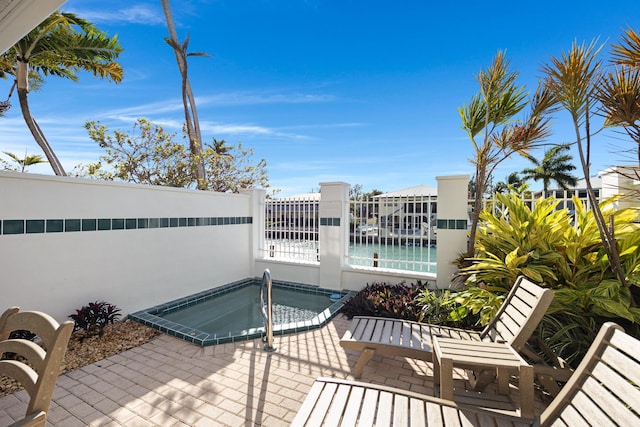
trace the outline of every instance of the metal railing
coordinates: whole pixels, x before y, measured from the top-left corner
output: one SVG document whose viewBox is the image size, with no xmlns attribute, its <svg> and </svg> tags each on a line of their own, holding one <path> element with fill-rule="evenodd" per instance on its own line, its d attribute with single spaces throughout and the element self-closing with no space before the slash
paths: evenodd
<svg viewBox="0 0 640 427">
<path fill-rule="evenodd" d="M 273 305 L 272 296 L 272 282 L 269 269 L 265 269 L 263 274 L 262 283 L 260 289 L 261 310 L 265 326 L 265 335 L 264 339 L 265 343 L 264 349 L 270 352 L 275 350 L 273 343 L 273 330 L 272 303 Z M 265 292 L 266 294 L 266 300 L 265 297 Z"/>
<path fill-rule="evenodd" d="M 319 247 L 318 236 L 319 218 L 318 214 L 319 204 L 319 193 L 298 197 L 291 197 L 274 200 L 267 200 L 265 211 L 265 245 L 262 249 L 264 258 L 292 260 L 303 262 L 319 262 Z"/>
<path fill-rule="evenodd" d="M 435 250 L 437 239 L 437 198 L 432 195 L 397 195 L 395 196 L 376 196 L 370 199 L 354 200 L 350 202 L 349 234 L 350 240 L 348 255 L 348 263 L 353 265 L 427 272 L 435 272 L 436 267 Z"/>
<path fill-rule="evenodd" d="M 414 196 L 392 195 L 385 196 L 381 195 L 368 199 L 350 200 L 349 205 L 349 244 L 346 262 L 351 265 L 436 273 L 437 219 L 437 195 Z M 310 263 L 320 263 L 319 252 L 319 214 L 320 196 L 316 194 L 266 201 L 265 246 L 261 248 L 264 258 Z M 590 207 L 585 190 L 553 190 L 546 193 L 538 192 L 526 195 L 525 202 L 533 207 L 540 196 L 554 196 L 559 200 L 558 209 L 567 208 L 571 213 L 575 209 L 572 197 L 576 196 Z M 499 213 L 502 208 L 494 196 L 483 200 L 483 207 Z M 469 200 L 468 218 L 455 218 L 461 220 L 466 219 L 469 227 L 471 223 L 473 200 Z"/>
</svg>

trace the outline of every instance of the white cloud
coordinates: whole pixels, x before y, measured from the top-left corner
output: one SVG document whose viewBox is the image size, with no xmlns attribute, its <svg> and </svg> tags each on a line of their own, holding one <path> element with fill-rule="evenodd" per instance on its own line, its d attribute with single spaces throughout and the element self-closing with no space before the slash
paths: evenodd
<svg viewBox="0 0 640 427">
<path fill-rule="evenodd" d="M 158 4 L 154 6 L 147 4 L 140 4 L 118 9 L 109 9 L 103 4 L 103 8 L 90 10 L 73 9 L 68 11 L 77 15 L 94 23 L 107 22 L 111 24 L 122 23 L 128 23 L 150 25 L 165 25 L 165 19 L 158 1 Z"/>
</svg>

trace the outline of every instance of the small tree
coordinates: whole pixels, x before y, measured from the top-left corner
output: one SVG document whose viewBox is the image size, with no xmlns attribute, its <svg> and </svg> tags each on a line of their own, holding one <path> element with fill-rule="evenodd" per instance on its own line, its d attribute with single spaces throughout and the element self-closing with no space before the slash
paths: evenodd
<svg viewBox="0 0 640 427">
<path fill-rule="evenodd" d="M 568 111 L 571 117 L 576 137 L 576 143 L 587 189 L 588 196 L 598 230 L 612 270 L 620 282 L 625 287 L 630 287 L 622 267 L 614 232 L 613 217 L 609 215 L 606 220 L 601 210 L 591 182 L 590 163 L 590 149 L 591 139 L 590 120 L 596 100 L 597 87 L 601 74 L 601 62 L 597 57 L 601 49 L 593 42 L 587 45 L 574 42 L 570 51 L 562 53 L 561 57 L 552 57 L 549 64 L 545 65 L 546 85 L 553 93 L 562 107 Z"/>
<path fill-rule="evenodd" d="M 509 62 L 500 50 L 486 71 L 481 71 L 477 77 L 480 87 L 480 93 L 473 96 L 470 102 L 459 109 L 464 129 L 467 133 L 475 151 L 475 156 L 470 160 L 475 168 L 474 180 L 475 185 L 473 215 L 467 251 L 469 256 L 473 256 L 475 249 L 475 237 L 479 218 L 478 214 L 482 209 L 482 197 L 489 184 L 493 172 L 500 163 L 515 153 L 531 158 L 530 151 L 537 147 L 550 133 L 550 123 L 547 113 L 551 111 L 555 101 L 549 92 L 542 86 L 529 101 L 524 88 L 516 86 L 517 73 L 509 71 Z M 514 117 L 523 111 L 528 105 L 532 106 L 529 113 L 523 120 L 514 120 Z"/>
<path fill-rule="evenodd" d="M 236 146 L 228 146 L 224 140 L 220 141 L 214 140 L 213 145 L 208 145 L 200 157 L 193 156 L 184 145 L 174 140 L 175 134 L 166 132 L 163 127 L 141 118 L 135 123 L 131 135 L 117 130 L 110 135 L 106 126 L 95 122 L 86 122 L 85 127 L 89 133 L 89 137 L 105 150 L 105 154 L 99 157 L 99 162 L 79 166 L 76 175 L 100 179 L 179 187 L 192 187 L 195 181 L 193 171 L 197 163 L 202 162 L 206 167 L 209 190 L 222 192 L 236 192 L 246 188 L 260 187 L 265 188 L 269 187 L 265 160 L 261 159 L 256 165 L 252 163 L 253 150 L 244 148 L 241 143 Z"/>
<path fill-rule="evenodd" d="M 141 118 L 134 125 L 131 134 L 120 131 L 116 131 L 109 135 L 107 126 L 92 121 L 84 123 L 90 138 L 105 150 L 105 154 L 99 157 L 99 162 L 81 166 L 76 174 L 104 180 L 116 180 L 128 182 L 177 187 L 188 187 L 193 181 L 192 170 L 188 152 L 184 145 L 173 141 L 175 134 L 168 133 L 160 126 Z"/>
<path fill-rule="evenodd" d="M 234 146 L 228 146 L 224 140 L 218 141 L 214 139 L 214 145 L 206 145 L 203 154 L 208 187 L 210 191 L 225 192 L 232 192 L 236 193 L 243 189 L 252 188 L 268 188 L 269 186 L 265 159 L 260 159 L 257 164 L 252 164 L 253 149 L 246 149 L 241 142 Z"/>
</svg>

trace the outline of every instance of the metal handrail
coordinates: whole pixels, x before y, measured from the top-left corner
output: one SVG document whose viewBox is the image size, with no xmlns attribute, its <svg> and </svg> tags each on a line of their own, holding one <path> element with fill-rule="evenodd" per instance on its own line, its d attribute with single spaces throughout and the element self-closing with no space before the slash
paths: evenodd
<svg viewBox="0 0 640 427">
<path fill-rule="evenodd" d="M 261 310 L 265 326 L 265 335 L 264 339 L 265 343 L 264 349 L 267 351 L 273 351 L 276 349 L 273 345 L 273 330 L 272 307 L 272 281 L 269 269 L 265 269 L 263 274 L 262 283 L 260 289 Z M 266 290 L 266 302 L 265 299 L 265 288 Z"/>
</svg>

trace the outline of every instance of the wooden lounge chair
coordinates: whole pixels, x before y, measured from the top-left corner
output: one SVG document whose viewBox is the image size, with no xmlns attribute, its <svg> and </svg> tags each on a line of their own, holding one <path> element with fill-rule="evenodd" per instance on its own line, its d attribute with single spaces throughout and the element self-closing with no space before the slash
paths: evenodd
<svg viewBox="0 0 640 427">
<path fill-rule="evenodd" d="M 379 426 L 458 426 L 462 425 L 483 426 L 523 426 L 528 425 L 593 426 L 640 426 L 640 341 L 628 335 L 615 323 L 606 323 L 601 329 L 582 362 L 561 391 L 537 419 L 528 419 L 490 409 L 458 403 L 394 388 L 353 381 L 328 378 L 319 378 L 314 384 L 293 421 L 292 426 Z"/>
<path fill-rule="evenodd" d="M 8 353 L 12 356 L 0 361 L 0 374 L 13 378 L 23 386 L 30 398 L 24 418 L 11 425 L 13 426 L 45 426 L 47 413 L 61 365 L 74 324 L 70 321 L 59 324 L 50 316 L 44 313 L 32 311 L 19 312 L 19 308 L 13 307 L 6 310 L 0 317 L 0 358 Z M 42 343 L 43 347 L 29 340 L 9 337 L 13 331 L 28 331 L 36 335 Z"/>
<path fill-rule="evenodd" d="M 376 354 L 407 357 L 432 361 L 432 335 L 464 340 L 505 342 L 518 351 L 522 349 L 544 315 L 553 298 L 553 290 L 544 289 L 520 275 L 494 319 L 481 331 L 465 330 L 397 319 L 358 316 L 354 317 L 348 330 L 339 342 L 343 348 L 362 352 L 354 370 L 354 378 L 359 379 L 367 362 Z M 480 391 L 493 380 L 490 371 L 477 372 L 469 378 L 472 388 Z"/>
</svg>

